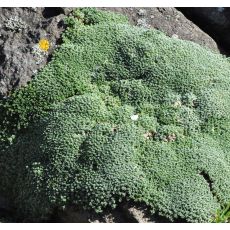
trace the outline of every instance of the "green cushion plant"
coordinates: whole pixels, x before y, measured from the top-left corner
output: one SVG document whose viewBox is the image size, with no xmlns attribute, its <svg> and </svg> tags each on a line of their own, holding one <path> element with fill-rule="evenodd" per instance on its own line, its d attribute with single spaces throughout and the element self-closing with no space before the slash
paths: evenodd
<svg viewBox="0 0 230 230">
<path fill-rule="evenodd" d="M 190 222 L 211 222 L 218 208 L 230 201 L 230 90 L 230 64 L 228 59 L 194 43 L 169 37 L 156 30 L 130 26 L 126 17 L 116 14 L 100 11 L 90 8 L 86 8 L 76 11 L 66 19 L 67 28 L 63 35 L 63 43 L 56 51 L 50 63 L 36 75 L 29 85 L 15 92 L 7 99 L 0 102 L 0 193 L 7 195 L 17 208 L 18 213 L 30 220 L 44 219 L 54 207 L 63 207 L 69 204 L 100 212 L 107 208 L 115 208 L 119 202 L 125 199 L 143 202 L 149 206 L 152 211 L 173 220 L 180 219 Z M 131 118 L 136 115 L 137 120 Z"/>
</svg>

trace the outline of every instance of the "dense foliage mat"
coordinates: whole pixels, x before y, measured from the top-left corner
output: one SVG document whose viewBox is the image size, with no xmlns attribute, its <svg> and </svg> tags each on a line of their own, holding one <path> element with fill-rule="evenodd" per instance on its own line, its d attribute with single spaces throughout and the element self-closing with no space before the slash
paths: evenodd
<svg viewBox="0 0 230 230">
<path fill-rule="evenodd" d="M 66 19 L 67 28 L 63 36 L 63 43 L 56 52 L 51 62 L 37 74 L 29 85 L 15 92 L 8 99 L 1 101 L 0 112 L 1 127 L 0 140 L 0 193 L 9 197 L 17 208 L 19 214 L 31 220 L 37 220 L 44 217 L 55 207 L 62 207 L 72 204 L 99 212 L 108 207 L 113 208 L 123 199 L 129 199 L 146 203 L 152 210 L 172 220 L 181 219 L 191 222 L 210 222 L 217 211 L 222 205 L 229 203 L 230 195 L 230 64 L 228 59 L 191 42 L 171 38 L 156 30 L 131 26 L 125 17 L 111 13 L 97 11 L 91 8 L 78 10 Z"/>
</svg>

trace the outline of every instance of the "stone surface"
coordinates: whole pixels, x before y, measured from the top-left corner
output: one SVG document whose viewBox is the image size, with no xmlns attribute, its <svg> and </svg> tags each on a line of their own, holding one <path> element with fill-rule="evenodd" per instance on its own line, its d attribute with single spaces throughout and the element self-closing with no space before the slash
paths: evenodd
<svg viewBox="0 0 230 230">
<path fill-rule="evenodd" d="M 8 95 L 11 90 L 17 87 L 24 86 L 40 68 L 44 66 L 58 43 L 60 38 L 60 35 L 64 28 L 63 21 L 65 10 L 62 8 L 0 8 L 0 98 Z M 48 52 L 43 52 L 39 49 L 38 44 L 39 40 L 45 38 L 50 42 L 50 48 Z"/>
<path fill-rule="evenodd" d="M 0 223 L 4 223 L 9 222 L 13 223 L 14 221 L 12 217 L 14 216 L 13 211 L 14 209 L 13 208 L 7 200 L 6 198 L 0 195 Z"/>
<path fill-rule="evenodd" d="M 0 210 L 10 210 L 11 208 L 8 201 L 5 199 L 6 198 L 0 195 Z"/>
<path fill-rule="evenodd" d="M 119 8 L 121 7 L 113 8 L 105 8 L 99 8 L 103 10 L 108 10 L 121 13 L 128 16 L 130 22 L 134 25 L 143 26 L 148 28 L 152 27 L 157 29 L 163 32 L 167 35 L 171 37 L 187 40 L 195 42 L 212 50 L 216 52 L 219 52 L 217 45 L 213 39 L 192 22 L 185 17 L 181 12 L 176 9 L 171 7 L 161 8 L 154 7 L 150 8 Z"/>
<path fill-rule="evenodd" d="M 57 221 L 64 223 L 167 223 L 171 222 L 167 219 L 158 215 L 153 215 L 145 204 L 140 204 L 129 201 L 125 201 L 119 204 L 117 208 L 113 210 L 106 210 L 101 214 L 97 214 L 93 212 L 80 210 L 74 207 L 75 206 L 68 207 L 57 215 Z"/>
<path fill-rule="evenodd" d="M 57 222 L 66 223 L 128 223 L 133 222 L 133 221 L 129 219 L 124 215 L 123 211 L 119 208 L 116 209 L 111 211 L 109 210 L 104 211 L 102 214 L 97 214 L 93 212 L 81 210 L 76 208 L 72 206 L 67 208 L 61 212 L 58 212 L 58 216 L 57 214 L 56 219 Z"/>
</svg>

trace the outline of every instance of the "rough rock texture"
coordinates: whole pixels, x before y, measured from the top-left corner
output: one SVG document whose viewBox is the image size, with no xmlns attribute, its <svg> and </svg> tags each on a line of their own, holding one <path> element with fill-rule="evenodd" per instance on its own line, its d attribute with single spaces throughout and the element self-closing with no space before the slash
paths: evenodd
<svg viewBox="0 0 230 230">
<path fill-rule="evenodd" d="M 138 223 L 168 223 L 170 222 L 167 218 L 154 214 L 155 215 L 151 214 L 151 213 L 148 207 L 144 204 L 135 203 L 131 202 L 124 202 L 126 203 L 122 204 L 121 208 L 124 214 L 124 216 L 133 222 Z"/>
<path fill-rule="evenodd" d="M 59 222 L 68 223 L 169 223 L 170 221 L 166 218 L 156 215 L 151 214 L 150 210 L 147 206 L 143 204 L 135 203 L 129 201 L 125 201 L 120 204 L 116 209 L 112 210 L 107 210 L 101 214 L 97 214 L 93 212 L 80 210 L 72 206 L 67 208 L 61 212 L 57 212 L 57 216 L 55 217 L 55 221 Z"/>
<path fill-rule="evenodd" d="M 0 8 L 0 98 L 7 95 L 13 88 L 23 86 L 27 83 L 36 72 L 39 69 L 46 64 L 50 54 L 51 54 L 59 40 L 60 35 L 64 28 L 62 23 L 64 16 L 65 10 L 61 8 Z M 50 48 L 47 53 L 41 51 L 38 47 L 38 41 L 43 38 L 49 39 L 50 44 Z"/>
<path fill-rule="evenodd" d="M 6 197 L 0 196 L 0 211 L 1 209 L 10 210 L 10 205 L 5 198 Z"/>
<path fill-rule="evenodd" d="M 13 207 L 11 207 L 10 203 L 5 199 L 6 198 L 0 195 L 0 223 L 13 222 L 15 222 L 12 217 L 14 216 L 13 209 L 14 211 Z"/>
<path fill-rule="evenodd" d="M 108 10 L 116 12 L 121 13 L 127 16 L 132 24 L 147 27 L 152 27 L 158 29 L 166 34 L 171 37 L 176 37 L 180 39 L 192 41 L 211 49 L 219 53 L 217 45 L 213 39 L 192 22 L 185 17 L 182 13 L 174 8 L 170 7 L 162 8 L 155 7 L 149 8 L 124 8 L 126 7 L 120 8 L 121 7 L 113 8 L 105 8 L 99 8 L 103 10 Z"/>
<path fill-rule="evenodd" d="M 79 209 L 72 207 L 71 206 L 57 216 L 59 216 L 57 221 L 59 222 L 68 223 L 122 223 L 133 222 L 133 221 L 127 218 L 124 214 L 121 209 L 117 208 L 116 210 L 110 211 L 106 211 L 102 213 L 104 214 L 97 214 L 93 212 L 88 211 L 78 210 Z"/>
<path fill-rule="evenodd" d="M 208 34 L 214 38 L 220 46 L 223 53 L 224 50 L 228 55 L 230 52 L 230 47 L 229 49 L 230 43 L 230 8 L 228 7 L 192 7 L 190 8 L 179 8 L 180 11 L 184 13 L 186 17 L 193 21 L 196 24 L 203 30 Z"/>
</svg>

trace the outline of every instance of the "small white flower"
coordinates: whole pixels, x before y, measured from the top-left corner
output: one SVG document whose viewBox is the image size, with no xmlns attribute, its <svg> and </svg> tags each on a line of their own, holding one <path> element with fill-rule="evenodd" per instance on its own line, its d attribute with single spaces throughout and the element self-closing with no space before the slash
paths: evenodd
<svg viewBox="0 0 230 230">
<path fill-rule="evenodd" d="M 173 33 L 172 38 L 178 39 L 180 37 L 176 34 L 174 34 Z"/>
<path fill-rule="evenodd" d="M 131 115 L 131 120 L 136 121 L 138 120 L 138 115 L 137 114 L 135 115 Z"/>
</svg>

